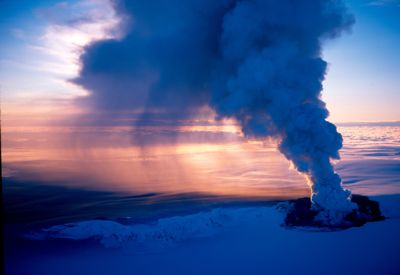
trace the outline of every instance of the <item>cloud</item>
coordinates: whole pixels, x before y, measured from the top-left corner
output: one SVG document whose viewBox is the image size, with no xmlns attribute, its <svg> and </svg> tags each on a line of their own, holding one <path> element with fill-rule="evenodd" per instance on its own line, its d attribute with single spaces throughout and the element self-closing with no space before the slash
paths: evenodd
<svg viewBox="0 0 400 275">
<path fill-rule="evenodd" d="M 350 193 L 341 187 L 341 179 L 334 171 L 330 161 L 339 158 L 339 150 L 342 146 L 342 138 L 334 125 L 325 120 L 329 113 L 320 97 L 327 64 L 321 57 L 321 49 L 325 41 L 336 37 L 350 28 L 354 20 L 340 1 L 314 0 L 293 1 L 289 0 L 242 0 L 208 1 L 194 0 L 183 2 L 176 0 L 156 0 L 152 1 L 116 1 L 116 10 L 124 19 L 127 34 L 120 40 L 102 40 L 88 46 L 81 57 L 82 69 L 75 83 L 90 91 L 90 96 L 83 102 L 96 110 L 101 110 L 104 119 L 135 110 L 143 112 L 137 125 L 152 125 L 156 121 L 172 121 L 171 125 L 176 125 L 196 115 L 204 109 L 211 108 L 219 119 L 227 118 L 236 120 L 245 136 L 264 139 L 271 137 L 279 141 L 279 149 L 298 171 L 305 174 L 310 182 L 314 206 L 325 211 L 318 217 L 329 223 L 336 223 L 354 207 L 348 198 Z"/>
<path fill-rule="evenodd" d="M 41 18 L 47 21 L 48 25 L 39 40 L 37 44 L 32 46 L 35 49 L 48 57 L 46 62 L 54 64 L 54 66 L 45 65 L 49 68 L 54 67 L 54 73 L 60 73 L 59 67 L 64 66 L 62 72 L 66 78 L 76 77 L 78 75 L 80 68 L 79 58 L 85 47 L 94 42 L 99 40 L 110 39 L 116 39 L 122 35 L 118 28 L 120 21 L 113 8 L 112 3 L 108 0 L 81 0 L 74 3 L 62 2 L 50 7 L 37 9 L 36 14 Z"/>
<path fill-rule="evenodd" d="M 375 0 L 373 1 L 369 1 L 368 5 L 375 6 L 387 6 L 396 7 L 400 7 L 400 1 L 398 0 Z"/>
<path fill-rule="evenodd" d="M 0 57 L 0 65 L 8 69 L 3 70 L 0 76 L 3 90 L 2 99 L 8 102 L 18 99 L 23 104 L 34 98 L 51 98 L 55 103 L 59 99 L 71 99 L 87 94 L 86 90 L 71 82 L 70 79 L 77 77 L 81 68 L 80 57 L 86 47 L 95 41 L 107 39 L 118 39 L 122 34 L 121 18 L 117 16 L 111 0 L 79 0 L 67 2 L 61 2 L 55 5 L 35 10 L 31 17 L 25 19 L 29 24 L 22 27 L 12 27 L 9 31 L 18 40 L 9 45 L 4 45 L 4 50 Z"/>
</svg>

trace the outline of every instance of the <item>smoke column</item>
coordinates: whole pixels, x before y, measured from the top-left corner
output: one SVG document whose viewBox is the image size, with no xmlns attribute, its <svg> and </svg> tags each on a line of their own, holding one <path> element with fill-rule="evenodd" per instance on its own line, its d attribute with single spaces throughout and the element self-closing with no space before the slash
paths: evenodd
<svg viewBox="0 0 400 275">
<path fill-rule="evenodd" d="M 87 48 L 82 58 L 82 72 L 75 82 L 91 91 L 88 101 L 97 109 L 114 111 L 146 108 L 142 117 L 147 119 L 159 115 L 178 121 L 204 106 L 211 106 L 219 118 L 235 118 L 240 124 L 245 136 L 261 139 L 271 137 L 279 141 L 279 149 L 298 171 L 306 176 L 311 189 L 313 207 L 319 211 L 318 219 L 327 224 L 337 224 L 356 207 L 350 200 L 350 192 L 342 188 L 340 178 L 334 170 L 330 160 L 339 158 L 339 150 L 342 146 L 342 138 L 333 124 L 327 121 L 328 112 L 321 98 L 322 85 L 328 65 L 321 57 L 322 46 L 325 41 L 336 37 L 351 26 L 354 20 L 339 0 L 241 0 L 210 1 L 194 0 L 181 2 L 177 1 L 116 1 L 115 6 L 118 12 L 126 18 L 127 35 L 119 41 L 101 41 Z"/>
<path fill-rule="evenodd" d="M 279 149 L 294 165 L 298 171 L 306 175 L 311 188 L 313 205 L 319 210 L 325 210 L 317 217 L 328 223 L 337 223 L 354 208 L 349 199 L 350 193 L 342 188 L 340 177 L 334 172 L 330 159 L 339 159 L 338 151 L 342 146 L 342 138 L 334 125 L 326 121 L 328 112 L 320 98 L 327 63 L 321 58 L 321 43 L 324 39 L 336 36 L 349 22 L 343 21 L 343 9 L 337 1 L 278 1 L 260 1 L 241 1 L 224 18 L 224 29 L 221 39 L 221 53 L 222 57 L 221 68 L 212 93 L 212 105 L 221 117 L 233 117 L 239 121 L 245 135 L 259 137 L 272 136 L 280 140 Z"/>
</svg>

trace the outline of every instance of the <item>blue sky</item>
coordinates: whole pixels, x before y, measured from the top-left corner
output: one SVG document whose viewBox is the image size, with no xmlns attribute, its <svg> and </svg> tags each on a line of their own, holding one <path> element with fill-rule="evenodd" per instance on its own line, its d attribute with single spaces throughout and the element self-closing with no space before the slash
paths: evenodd
<svg viewBox="0 0 400 275">
<path fill-rule="evenodd" d="M 345 35 L 338 39 L 329 43 L 325 50 L 325 57 L 331 64 L 325 85 L 324 97 L 335 120 L 342 121 L 350 120 L 357 121 L 369 121 L 400 120 L 400 112 L 398 105 L 400 101 L 400 53 L 399 49 L 400 43 L 400 1 L 380 1 L 370 2 L 359 0 L 346 1 L 350 9 L 354 14 L 356 21 L 351 34 Z"/>
<path fill-rule="evenodd" d="M 0 31 L 2 35 L 0 39 L 0 79 L 2 94 L 2 105 L 21 102 L 28 98 L 48 102 L 54 99 L 69 99 L 86 93 L 82 89 L 70 84 L 66 80 L 75 77 L 78 72 L 77 62 L 79 55 L 75 47 L 82 47 L 91 41 L 119 35 L 115 32 L 110 34 L 108 30 L 116 25 L 116 18 L 111 15 L 106 0 L 77 0 L 60 2 L 55 0 L 22 1 L 2 0 L 0 4 Z M 398 48 L 400 44 L 400 1 L 380 0 L 375 1 L 361 0 L 348 0 L 347 3 L 356 20 L 351 32 L 325 45 L 324 57 L 330 64 L 328 74 L 324 84 L 323 98 L 326 102 L 331 113 L 330 120 L 339 122 L 348 121 L 387 121 L 400 120 L 400 109 L 398 105 L 400 101 L 400 52 Z M 51 28 L 57 25 L 62 25 L 64 20 L 79 19 L 77 12 L 82 14 L 89 13 L 92 25 L 77 25 L 78 31 L 66 28 Z M 56 11 L 62 9 L 62 16 Z"/>
</svg>

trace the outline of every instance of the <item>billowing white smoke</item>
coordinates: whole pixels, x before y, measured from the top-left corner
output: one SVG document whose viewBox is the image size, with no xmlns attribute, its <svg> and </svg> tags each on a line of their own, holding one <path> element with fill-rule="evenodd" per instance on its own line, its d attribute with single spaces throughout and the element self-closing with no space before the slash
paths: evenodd
<svg viewBox="0 0 400 275">
<path fill-rule="evenodd" d="M 320 98 L 327 63 L 321 58 L 321 42 L 326 38 L 335 36 L 350 21 L 344 21 L 342 6 L 336 1 L 278 1 L 255 1 L 240 1 L 224 18 L 221 46 L 222 61 L 216 78 L 212 96 L 212 105 L 221 117 L 234 117 L 241 123 L 244 134 L 257 137 L 273 136 L 280 140 L 279 149 L 294 165 L 296 169 L 307 176 L 312 192 L 311 198 L 315 209 L 322 210 L 318 216 L 323 222 L 330 224 L 340 223 L 343 217 L 353 210 L 356 206 L 349 200 L 350 192 L 342 188 L 340 178 L 334 171 L 330 160 L 339 158 L 338 150 L 342 147 L 342 136 L 336 131 L 336 127 L 326 120 L 328 112 Z"/>
<path fill-rule="evenodd" d="M 211 106 L 220 118 L 229 117 L 239 121 L 245 136 L 260 138 L 272 137 L 279 140 L 279 149 L 294 165 L 298 171 L 306 175 L 311 186 L 313 207 L 320 211 L 318 218 L 328 224 L 340 223 L 343 217 L 356 207 L 349 199 L 350 193 L 342 188 L 340 178 L 333 170 L 330 160 L 339 158 L 339 150 L 342 146 L 342 138 L 334 125 L 326 121 L 328 112 L 320 97 L 327 64 L 321 57 L 321 49 L 323 41 L 335 37 L 351 26 L 353 20 L 339 0 L 240 0 L 210 1 L 199 0 L 181 1 L 176 0 L 128 1 L 115 1 L 117 11 L 132 18 L 126 24 L 128 32 L 125 38 L 120 40 L 99 42 L 88 48 L 82 58 L 83 67 L 80 76 L 74 81 L 92 91 L 91 104 L 113 113 L 147 106 L 148 110 L 140 123 L 148 123 L 148 119 L 162 114 L 164 119 L 175 120 L 177 124 L 182 117 L 205 105 Z"/>
</svg>

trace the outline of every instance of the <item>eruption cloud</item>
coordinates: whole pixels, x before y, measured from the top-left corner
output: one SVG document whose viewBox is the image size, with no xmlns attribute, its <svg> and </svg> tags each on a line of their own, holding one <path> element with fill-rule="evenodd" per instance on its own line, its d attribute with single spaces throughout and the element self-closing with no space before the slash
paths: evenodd
<svg viewBox="0 0 400 275">
<path fill-rule="evenodd" d="M 119 41 L 109 40 L 97 42 L 86 49 L 85 54 L 81 57 L 82 69 L 79 77 L 73 81 L 92 92 L 86 101 L 94 107 L 114 116 L 117 111 L 144 109 L 140 124 L 150 123 L 151 119 L 162 117 L 177 122 L 191 115 L 205 106 L 209 106 L 215 111 L 218 119 L 233 118 L 239 122 L 245 136 L 262 139 L 271 137 L 279 141 L 279 149 L 298 171 L 306 176 L 310 185 L 313 208 L 319 211 L 318 219 L 327 224 L 337 224 L 356 207 L 350 200 L 350 192 L 342 188 L 340 176 L 335 173 L 330 160 L 339 158 L 339 150 L 342 146 L 342 138 L 333 124 L 327 121 L 328 112 L 321 98 L 322 85 L 328 65 L 321 57 L 322 46 L 325 41 L 336 37 L 351 27 L 354 20 L 340 1 L 334 0 L 236 0 L 214 1 L 192 0 L 183 2 L 176 0 L 167 1 L 157 0 L 152 1 L 115 1 L 115 8 L 125 19 L 126 36 Z"/>
</svg>

